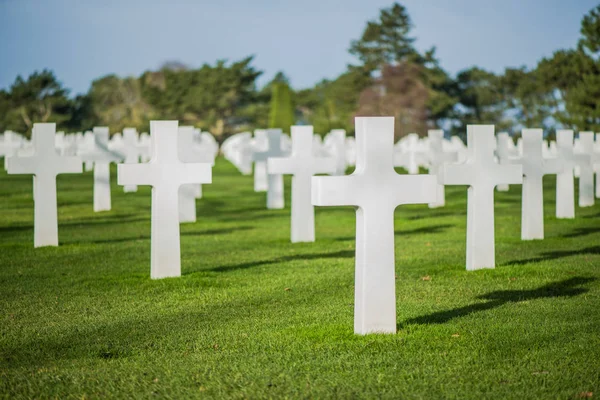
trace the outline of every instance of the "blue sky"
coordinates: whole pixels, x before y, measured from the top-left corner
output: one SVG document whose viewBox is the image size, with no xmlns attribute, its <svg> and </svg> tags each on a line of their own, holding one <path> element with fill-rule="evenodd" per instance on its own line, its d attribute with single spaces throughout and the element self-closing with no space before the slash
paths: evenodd
<svg viewBox="0 0 600 400">
<path fill-rule="evenodd" d="M 0 88 L 8 88 L 18 74 L 25 75 L 44 68 L 53 69 L 60 80 L 75 93 L 86 92 L 93 79 L 111 73 L 124 76 L 141 74 L 144 70 L 155 69 L 165 61 L 176 60 L 191 66 L 213 63 L 218 59 L 237 60 L 254 53 L 254 66 L 265 72 L 258 82 L 263 85 L 280 69 L 287 74 L 295 88 L 307 87 L 324 78 L 334 78 L 355 60 L 347 52 L 351 40 L 360 37 L 367 20 L 377 17 L 379 8 L 391 6 L 392 0 L 304 0 L 300 1 L 270 0 L 170 0 L 0 0 Z M 435 45 L 443 67 L 453 74 L 464 68 L 476 65 L 499 73 L 507 66 L 534 66 L 540 58 L 551 55 L 557 49 L 576 46 L 582 16 L 598 3 L 594 0 L 401 0 L 407 8 L 414 24 L 413 36 L 417 38 L 416 47 L 426 49 Z"/>
</svg>

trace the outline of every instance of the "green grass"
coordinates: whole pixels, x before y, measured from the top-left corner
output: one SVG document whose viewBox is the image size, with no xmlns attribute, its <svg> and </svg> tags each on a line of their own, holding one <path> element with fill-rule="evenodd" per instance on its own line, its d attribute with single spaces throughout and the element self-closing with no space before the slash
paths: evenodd
<svg viewBox="0 0 600 400">
<path fill-rule="evenodd" d="M 198 223 L 181 225 L 182 278 L 154 281 L 150 280 L 150 188 L 141 186 L 139 192 L 124 194 L 113 169 L 113 212 L 92 213 L 92 174 L 58 176 L 60 247 L 33 249 L 33 210 L 31 176 L 0 176 L 0 397 L 9 398 L 346 398 L 571 399 L 591 391 L 599 398 L 600 392 L 600 206 L 577 210 L 576 220 L 554 219 L 554 181 L 546 178 L 546 241 L 520 241 L 520 185 L 496 196 L 496 270 L 465 272 L 466 189 L 458 186 L 447 189 L 447 207 L 430 211 L 425 205 L 403 206 L 396 211 L 397 335 L 353 335 L 354 210 L 347 208 L 317 209 L 317 242 L 310 244 L 289 243 L 289 210 L 265 210 L 265 193 L 254 193 L 252 177 L 243 177 L 221 158 L 214 169 L 214 184 L 204 186 L 205 199 L 198 201 Z"/>
</svg>

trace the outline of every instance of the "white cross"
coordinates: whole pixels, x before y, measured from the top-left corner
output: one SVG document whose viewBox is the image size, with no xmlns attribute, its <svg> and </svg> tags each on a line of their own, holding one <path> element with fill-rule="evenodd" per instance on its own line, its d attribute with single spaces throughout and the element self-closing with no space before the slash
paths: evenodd
<svg viewBox="0 0 600 400">
<path fill-rule="evenodd" d="M 511 164 L 512 163 L 511 157 L 514 152 L 514 144 L 511 138 L 507 132 L 498 132 L 496 139 L 496 153 L 498 160 L 501 165 Z M 498 184 L 496 190 L 503 192 L 509 191 L 510 188 L 508 184 Z"/>
<path fill-rule="evenodd" d="M 595 202 L 594 191 L 594 164 L 598 162 L 598 156 L 594 150 L 594 132 L 579 132 L 579 138 L 583 152 L 581 154 L 589 155 L 589 160 L 579 164 L 580 168 L 579 185 L 579 207 L 586 207 L 593 206 Z"/>
<path fill-rule="evenodd" d="M 444 151 L 443 147 L 444 135 L 443 130 L 429 130 L 428 133 L 430 147 L 429 158 L 429 173 L 436 176 L 440 174 L 441 168 L 444 164 L 457 162 L 458 158 L 458 152 L 454 151 Z M 435 202 L 429 204 L 430 208 L 444 207 L 445 203 L 445 187 L 441 184 L 437 184 L 437 198 Z"/>
<path fill-rule="evenodd" d="M 494 148 L 495 142 L 493 125 L 467 125 L 468 154 L 466 163 L 458 165 L 443 165 L 442 182 L 446 185 L 469 185 L 468 194 L 467 226 L 466 265 L 466 270 L 476 270 L 484 268 L 495 268 L 494 200 L 494 187 L 499 184 L 517 184 L 522 182 L 522 167 L 518 165 L 500 165 L 494 161 Z"/>
<path fill-rule="evenodd" d="M 170 277 L 176 277 L 181 275 L 180 243 L 179 217 L 178 207 L 179 187 L 184 184 L 195 183 L 211 183 L 211 164 L 197 163 L 182 163 L 178 156 L 178 121 L 151 121 L 151 160 L 146 164 L 118 164 L 118 185 L 134 184 L 152 186 L 151 245 L 151 278 L 156 279 Z"/>
<path fill-rule="evenodd" d="M 178 156 L 180 161 L 184 163 L 205 163 L 212 165 L 205 155 L 199 153 L 194 142 L 194 128 L 191 126 L 181 126 L 178 130 Z M 201 195 L 201 184 L 195 183 L 191 184 L 182 184 L 179 189 L 179 220 L 181 223 L 192 222 L 196 222 L 197 218 L 196 213 L 196 198 Z"/>
<path fill-rule="evenodd" d="M 21 148 L 23 140 L 15 133 L 11 131 L 6 131 L 3 136 L 3 140 L 0 144 L 0 154 L 4 156 L 4 167 L 6 171 L 8 168 L 8 158 L 16 155 L 18 151 Z"/>
<path fill-rule="evenodd" d="M 411 133 L 396 144 L 396 149 L 401 149 L 394 154 L 394 167 L 402 167 L 406 169 L 409 174 L 419 174 L 419 165 L 424 165 L 427 160 L 427 155 L 422 148 L 419 137 L 416 133 Z"/>
<path fill-rule="evenodd" d="M 395 269 L 394 254 L 394 211 L 398 205 L 428 203 L 435 201 L 436 195 L 436 180 L 434 176 L 424 175 L 400 175 L 395 172 L 393 164 L 394 136 L 394 117 L 357 117 L 356 121 L 357 160 L 355 172 L 349 176 L 319 177 L 312 177 L 312 205 L 323 206 L 353 206 L 357 208 L 356 216 L 355 309 L 354 330 L 356 334 L 381 333 L 396 333 Z"/>
<path fill-rule="evenodd" d="M 545 159 L 543 155 L 543 148 L 544 146 L 542 129 L 523 129 L 522 133 L 523 143 L 523 156 L 519 159 L 514 161 L 515 164 L 521 164 L 523 169 L 522 200 L 522 223 L 521 236 L 522 240 L 544 239 L 544 215 L 543 211 L 544 207 L 543 194 L 543 176 L 549 174 L 557 174 L 561 172 L 562 165 L 559 159 Z"/>
<path fill-rule="evenodd" d="M 276 173 L 271 173 L 267 168 L 268 176 L 267 203 L 267 209 L 280 209 L 284 208 L 284 190 L 283 175 Z M 260 152 L 254 153 L 254 161 L 260 163 L 266 163 L 269 158 L 281 157 L 286 154 L 281 149 L 281 129 L 267 129 L 268 141 L 268 149 L 264 152 Z"/>
<path fill-rule="evenodd" d="M 263 152 L 268 150 L 268 146 L 267 131 L 261 129 L 259 130 L 255 130 L 254 134 L 255 136 L 253 145 L 254 149 L 254 153 L 252 155 L 252 159 L 254 162 L 254 191 L 259 192 L 268 191 L 268 185 L 266 160 L 261 161 L 255 160 L 255 154 Z"/>
<path fill-rule="evenodd" d="M 62 157 L 57 154 L 54 144 L 54 136 L 57 124 L 51 123 L 36 123 L 33 128 L 32 135 L 33 144 L 35 151 L 34 155 L 29 157 L 8 157 L 8 174 L 34 174 L 34 182 L 34 247 L 49 246 L 58 246 L 56 175 L 64 173 L 82 173 L 82 160 L 78 157 Z"/>
<path fill-rule="evenodd" d="M 557 174 L 556 193 L 556 217 L 560 219 L 573 219 L 575 215 L 574 186 L 574 168 L 578 165 L 585 165 L 590 163 L 590 156 L 585 154 L 575 154 L 573 147 L 573 130 L 558 130 L 556 134 L 556 139 L 558 152 L 557 157 L 563 165 L 563 169 L 561 173 Z"/>
<path fill-rule="evenodd" d="M 121 160 L 122 156 L 108 149 L 109 131 L 108 127 L 93 127 L 94 141 L 90 148 L 83 151 L 79 154 L 84 161 L 94 163 L 94 185 L 93 189 L 94 203 L 94 212 L 111 210 L 110 168 L 110 162 L 117 162 Z"/>
<path fill-rule="evenodd" d="M 336 158 L 336 168 L 335 175 L 345 175 L 347 166 L 345 146 L 346 132 L 344 129 L 332 129 L 325 139 L 325 144 L 331 147 L 331 151 Z"/>
<path fill-rule="evenodd" d="M 123 145 L 122 149 L 124 153 L 124 163 L 129 164 L 134 164 L 139 163 L 142 150 L 138 144 L 138 137 L 137 132 L 135 128 L 123 128 Z M 124 188 L 124 192 L 137 192 L 137 185 L 125 185 Z"/>
<path fill-rule="evenodd" d="M 311 202 L 311 177 L 316 174 L 324 173 L 331 174 L 336 173 L 336 159 L 332 157 L 315 157 L 313 150 L 313 126 L 291 126 L 292 142 L 292 153 L 290 157 L 284 158 L 268 158 L 268 171 L 272 173 L 293 175 L 292 180 L 291 209 L 291 242 L 315 242 L 314 208 Z"/>
<path fill-rule="evenodd" d="M 78 150 L 77 154 L 81 154 L 93 150 L 95 146 L 94 141 L 95 143 L 95 134 L 91 131 L 86 131 L 83 135 L 81 140 L 81 144 Z M 84 171 L 88 172 L 93 170 L 93 161 L 84 161 Z"/>
</svg>

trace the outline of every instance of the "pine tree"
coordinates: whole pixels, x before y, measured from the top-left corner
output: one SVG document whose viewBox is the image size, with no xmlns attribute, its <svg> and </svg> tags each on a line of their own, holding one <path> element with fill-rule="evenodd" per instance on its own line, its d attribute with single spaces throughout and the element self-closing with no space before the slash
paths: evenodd
<svg viewBox="0 0 600 400">
<path fill-rule="evenodd" d="M 292 102 L 291 90 L 288 84 L 283 81 L 273 82 L 272 87 L 272 94 L 269 121 L 269 128 L 279 128 L 288 133 L 295 120 L 294 115 L 294 110 Z"/>
</svg>

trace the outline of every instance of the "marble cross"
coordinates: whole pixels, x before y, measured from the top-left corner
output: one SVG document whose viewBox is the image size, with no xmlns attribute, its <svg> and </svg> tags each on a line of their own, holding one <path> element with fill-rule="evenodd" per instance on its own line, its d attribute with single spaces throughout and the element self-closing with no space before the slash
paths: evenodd
<svg viewBox="0 0 600 400">
<path fill-rule="evenodd" d="M 67 173 L 82 173 L 82 160 L 78 157 L 63 157 L 58 155 L 54 146 L 56 123 L 36 123 L 33 128 L 32 139 L 35 151 L 33 156 L 27 157 L 9 157 L 7 164 L 9 174 L 33 174 L 34 212 L 34 247 L 51 246 L 58 246 L 57 198 L 56 187 L 56 178 L 58 174 Z"/>
<path fill-rule="evenodd" d="M 410 133 L 398 142 L 396 147 L 401 150 L 395 154 L 394 161 L 394 167 L 402 167 L 406 169 L 409 174 L 418 174 L 420 166 L 425 164 L 428 160 L 428 157 L 426 153 L 423 149 L 419 137 L 416 133 Z"/>
<path fill-rule="evenodd" d="M 579 164 L 580 169 L 579 182 L 579 207 L 586 207 L 593 206 L 595 202 L 594 189 L 594 164 L 598 163 L 600 156 L 594 150 L 594 132 L 580 132 L 579 135 L 582 151 L 580 154 L 588 155 L 590 162 L 586 161 Z"/>
<path fill-rule="evenodd" d="M 266 159 L 262 158 L 259 155 L 260 160 L 256 160 L 256 155 L 263 153 L 268 150 L 268 144 L 267 131 L 262 129 L 254 131 L 255 136 L 254 141 L 254 152 L 252 156 L 254 163 L 254 192 L 263 192 L 268 190 L 267 168 Z"/>
<path fill-rule="evenodd" d="M 78 153 L 84 162 L 94 162 L 94 182 L 93 191 L 94 211 L 97 212 L 111 210 L 110 166 L 110 162 L 117 162 L 122 159 L 121 155 L 109 150 L 108 145 L 109 135 L 109 131 L 108 127 L 93 127 L 94 141 L 90 148 Z"/>
<path fill-rule="evenodd" d="M 268 176 L 267 203 L 267 209 L 280 209 L 284 208 L 284 188 L 283 175 L 276 173 L 271 173 L 267 168 Z M 255 162 L 262 162 L 266 163 L 269 158 L 274 158 L 281 157 L 285 155 L 281 148 L 281 129 L 267 129 L 268 141 L 268 149 L 263 152 L 258 152 L 254 154 L 254 158 Z"/>
<path fill-rule="evenodd" d="M 345 175 L 347 166 L 345 145 L 346 147 L 346 131 L 342 129 L 333 129 L 327 136 L 325 140 L 328 146 L 332 146 L 331 147 L 332 152 L 336 159 L 336 170 L 334 175 Z"/>
<path fill-rule="evenodd" d="M 436 176 L 439 175 L 441 167 L 445 164 L 452 163 L 456 163 L 458 159 L 458 152 L 443 151 L 444 134 L 443 130 L 429 130 L 428 134 L 430 146 L 429 159 L 429 173 Z M 429 204 L 430 208 L 444 207 L 445 203 L 445 187 L 441 184 L 437 184 L 437 198 L 435 202 Z"/>
<path fill-rule="evenodd" d="M 179 220 L 181 223 L 192 222 L 196 222 L 196 199 L 201 193 L 201 185 L 198 183 L 192 183 L 190 184 L 182 184 L 179 189 Z M 204 157 L 196 150 L 193 137 L 194 135 L 194 128 L 191 126 L 181 126 L 178 130 L 178 156 L 180 161 L 184 163 L 207 163 L 211 165 L 213 164 L 206 161 Z"/>
<path fill-rule="evenodd" d="M 137 132 L 135 128 L 123 128 L 123 142 L 122 149 L 124 153 L 124 163 L 129 164 L 134 164 L 139 163 L 142 154 L 142 150 L 138 144 L 138 136 Z M 124 185 L 124 192 L 137 192 L 137 185 Z"/>
<path fill-rule="evenodd" d="M 511 157 L 513 152 L 514 144 L 511 138 L 507 132 L 499 132 L 496 137 L 496 152 L 498 160 L 501 165 L 511 164 L 512 162 Z M 501 192 L 509 191 L 509 184 L 499 184 L 496 188 L 497 191 L 503 191 Z"/>
<path fill-rule="evenodd" d="M 495 141 L 493 125 L 467 125 L 468 154 L 466 163 L 457 165 L 446 165 L 442 166 L 441 183 L 448 185 L 468 185 L 467 235 L 466 248 L 466 270 L 476 270 L 486 268 L 495 268 L 494 198 L 494 187 L 500 184 L 517 184 L 522 182 L 522 167 L 518 165 L 500 165 L 494 161 L 494 151 Z"/>
<path fill-rule="evenodd" d="M 558 148 L 557 158 L 562 164 L 563 168 L 561 173 L 557 174 L 556 193 L 556 218 L 563 219 L 573 219 L 575 215 L 574 184 L 574 166 L 590 164 L 590 156 L 586 154 L 574 154 L 573 130 L 557 130 L 556 136 L 557 150 Z"/>
<path fill-rule="evenodd" d="M 312 177 L 312 204 L 318 206 L 356 206 L 355 314 L 354 321 L 354 331 L 358 334 L 381 333 L 396 333 L 396 327 L 394 212 L 398 205 L 430 203 L 436 200 L 436 180 L 434 176 L 426 175 L 400 175 L 395 172 L 393 164 L 394 142 L 394 117 L 359 117 L 355 119 L 357 160 L 355 172 L 349 176 L 319 177 Z"/>
<path fill-rule="evenodd" d="M 151 121 L 151 158 L 148 164 L 118 164 L 118 185 L 152 185 L 151 236 L 151 278 L 156 279 L 181 276 L 180 238 L 178 205 L 179 199 L 179 187 L 184 184 L 199 183 L 212 183 L 211 164 L 201 163 L 184 163 L 179 160 L 178 153 L 178 121 Z"/>
<path fill-rule="evenodd" d="M 337 158 L 329 157 L 318 157 L 313 154 L 313 126 L 291 126 L 292 142 L 292 152 L 290 157 L 282 158 L 268 158 L 268 171 L 271 173 L 292 175 L 291 213 L 291 242 L 315 242 L 314 208 L 311 202 L 311 177 L 316 174 L 335 174 Z"/>
<path fill-rule="evenodd" d="M 535 240 L 544 238 L 544 221 L 543 180 L 543 176 L 549 174 L 556 174 L 560 173 L 562 169 L 562 165 L 560 161 L 556 159 L 545 159 L 543 156 L 543 133 L 542 129 L 523 129 L 522 134 L 523 142 L 523 156 L 514 162 L 522 165 L 524 177 L 522 187 L 522 215 L 521 240 Z"/>
<path fill-rule="evenodd" d="M 95 146 L 95 134 L 91 131 L 86 131 L 83 135 L 81 145 L 79 146 L 77 154 L 85 153 L 93 150 Z M 93 171 L 93 167 L 94 163 L 93 161 L 88 161 L 84 160 L 84 171 L 87 172 Z"/>
<path fill-rule="evenodd" d="M 22 145 L 22 139 L 15 133 L 11 131 L 6 131 L 3 136 L 3 140 L 0 144 L 0 154 L 4 156 L 4 167 L 6 171 L 8 167 L 8 158 L 17 155 L 18 151 Z"/>
</svg>

